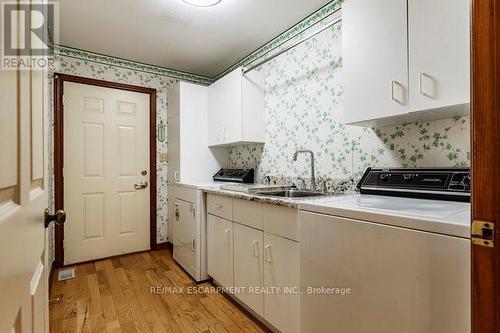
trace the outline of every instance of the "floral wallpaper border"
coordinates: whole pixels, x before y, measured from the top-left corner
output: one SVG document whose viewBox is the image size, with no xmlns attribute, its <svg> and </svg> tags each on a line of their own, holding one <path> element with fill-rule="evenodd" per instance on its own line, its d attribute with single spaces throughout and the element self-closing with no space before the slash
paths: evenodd
<svg viewBox="0 0 500 333">
<path fill-rule="evenodd" d="M 159 75 L 190 82 L 208 85 L 213 82 L 213 79 L 205 76 L 184 72 L 177 70 L 151 65 L 129 60 L 88 51 L 61 45 L 53 45 L 53 54 L 56 56 L 63 56 L 105 65 L 118 67 L 124 69 L 138 71 L 146 73 Z"/>
<path fill-rule="evenodd" d="M 261 58 L 293 39 L 300 35 L 305 31 L 322 21 L 340 9 L 344 0 L 333 0 L 318 10 L 287 30 L 262 46 L 247 56 L 213 78 L 201 75 L 143 63 L 75 48 L 62 45 L 53 45 L 53 54 L 102 64 L 114 66 L 126 69 L 165 76 L 172 78 L 200 84 L 208 85 L 221 78 L 237 68 L 248 65 Z"/>
<path fill-rule="evenodd" d="M 262 46 L 244 58 L 221 73 L 215 76 L 213 80 L 216 81 L 237 68 L 248 65 L 257 60 L 263 57 L 272 51 L 298 36 L 313 26 L 322 21 L 340 9 L 344 0 L 333 0 L 315 12 L 287 30 Z"/>
</svg>

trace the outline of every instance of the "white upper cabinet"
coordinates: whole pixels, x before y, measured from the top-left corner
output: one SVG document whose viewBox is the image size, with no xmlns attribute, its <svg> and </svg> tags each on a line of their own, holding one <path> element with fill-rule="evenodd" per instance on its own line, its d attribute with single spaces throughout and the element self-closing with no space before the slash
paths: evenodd
<svg viewBox="0 0 500 333">
<path fill-rule="evenodd" d="M 469 60 L 470 56 L 469 15 L 470 7 L 469 0 L 346 0 L 343 5 L 343 53 L 345 88 L 344 122 L 348 124 L 367 126 L 382 126 L 423 119 L 438 119 L 468 113 L 470 100 Z"/>
<path fill-rule="evenodd" d="M 410 111 L 412 112 L 470 103 L 470 28 L 469 24 L 470 6 L 470 0 L 409 0 L 409 33 L 410 85 Z"/>
<path fill-rule="evenodd" d="M 168 90 L 167 125 L 168 147 L 168 181 L 171 185 L 179 181 L 207 181 L 212 180 L 212 176 L 216 172 L 223 166 L 227 165 L 227 157 L 219 151 L 213 151 L 208 148 L 207 134 L 208 114 L 208 87 L 184 82 L 177 82 Z"/>
<path fill-rule="evenodd" d="M 344 85 L 344 119 L 346 123 L 352 123 L 374 119 L 401 115 L 407 113 L 408 99 L 407 26 L 407 4 L 405 0 L 346 0 L 343 5 L 342 13 L 343 17 L 343 49 Z"/>
<path fill-rule="evenodd" d="M 245 143 L 263 143 L 265 134 L 264 125 L 264 101 L 263 74 L 258 71 L 254 71 L 244 74 L 240 67 L 212 84 L 209 88 L 208 97 L 208 138 L 209 146 L 227 146 Z"/>
</svg>

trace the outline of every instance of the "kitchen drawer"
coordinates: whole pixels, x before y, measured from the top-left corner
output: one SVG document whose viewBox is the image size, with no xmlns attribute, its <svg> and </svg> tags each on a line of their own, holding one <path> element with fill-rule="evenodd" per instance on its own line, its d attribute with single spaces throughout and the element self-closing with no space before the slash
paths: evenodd
<svg viewBox="0 0 500 333">
<path fill-rule="evenodd" d="M 184 201 L 192 203 L 196 203 L 197 194 L 197 190 L 192 188 L 182 187 L 181 185 L 177 185 L 175 188 L 175 197 L 176 199 L 180 199 Z"/>
<path fill-rule="evenodd" d="M 262 211 L 264 226 L 264 231 L 273 234 L 293 240 L 298 242 L 298 209 L 264 204 L 262 207 Z"/>
<path fill-rule="evenodd" d="M 256 229 L 263 230 L 262 205 L 258 202 L 239 199 L 233 199 L 233 221 Z"/>
<path fill-rule="evenodd" d="M 223 196 L 212 194 L 207 194 L 207 213 L 229 220 L 233 220 L 233 201 L 231 197 Z"/>
</svg>

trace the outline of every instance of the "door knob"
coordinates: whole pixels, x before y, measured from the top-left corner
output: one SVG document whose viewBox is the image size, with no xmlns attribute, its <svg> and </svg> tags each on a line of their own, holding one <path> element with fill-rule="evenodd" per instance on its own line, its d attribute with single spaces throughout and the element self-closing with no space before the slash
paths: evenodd
<svg viewBox="0 0 500 333">
<path fill-rule="evenodd" d="M 134 184 L 134 188 L 137 190 L 143 189 L 147 188 L 148 184 L 148 183 L 149 182 L 145 181 L 140 183 Z"/>
<path fill-rule="evenodd" d="M 57 210 L 55 214 L 50 214 L 48 209 L 46 209 L 44 215 L 44 219 L 45 229 L 49 226 L 51 222 L 55 222 L 57 225 L 61 225 L 65 223 L 66 219 L 66 212 L 63 210 Z"/>
</svg>

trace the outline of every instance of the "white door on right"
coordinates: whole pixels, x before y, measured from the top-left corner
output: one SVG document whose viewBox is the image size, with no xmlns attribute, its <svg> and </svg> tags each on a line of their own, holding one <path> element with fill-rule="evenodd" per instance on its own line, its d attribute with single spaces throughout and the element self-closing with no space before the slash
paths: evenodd
<svg viewBox="0 0 500 333">
<path fill-rule="evenodd" d="M 425 110 L 470 103 L 470 0 L 408 0 L 409 41 L 410 112 Z"/>
</svg>

